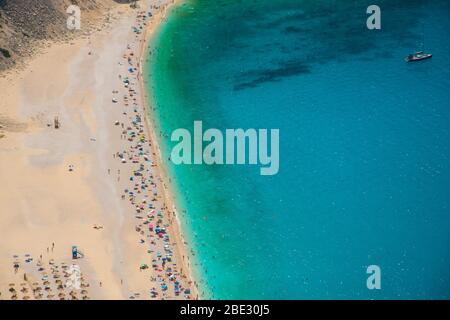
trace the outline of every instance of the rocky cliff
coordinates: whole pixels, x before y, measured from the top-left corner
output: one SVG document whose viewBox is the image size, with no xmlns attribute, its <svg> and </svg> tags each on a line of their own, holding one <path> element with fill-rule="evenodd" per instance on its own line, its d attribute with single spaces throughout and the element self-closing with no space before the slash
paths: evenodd
<svg viewBox="0 0 450 320">
<path fill-rule="evenodd" d="M 43 40 L 64 40 L 74 36 L 74 32 L 69 30 L 66 23 L 68 15 L 66 11 L 70 4 L 74 4 L 80 7 L 82 16 L 82 24 L 83 28 L 79 32 L 85 33 L 88 27 L 95 23 L 95 17 L 99 17 L 105 14 L 112 6 L 130 2 L 127 0 L 0 0 L 0 71 L 7 69 L 13 66 L 24 57 L 32 55 L 35 50 L 35 44 L 43 44 Z"/>
</svg>

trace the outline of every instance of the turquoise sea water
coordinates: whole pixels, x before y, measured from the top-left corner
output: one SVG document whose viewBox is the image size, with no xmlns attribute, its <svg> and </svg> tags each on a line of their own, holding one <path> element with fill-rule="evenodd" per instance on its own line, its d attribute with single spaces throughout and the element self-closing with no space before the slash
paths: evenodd
<svg viewBox="0 0 450 320">
<path fill-rule="evenodd" d="M 382 30 L 369 31 L 366 27 L 366 9 L 373 1 L 273 0 L 187 0 L 184 4 L 174 9 L 154 40 L 149 51 L 151 64 L 147 65 L 148 87 L 165 158 L 170 156 L 170 133 L 177 128 L 193 129 L 193 120 L 202 120 L 204 128 L 280 128 L 280 172 L 274 176 L 260 176 L 258 166 L 168 165 L 184 228 L 195 255 L 197 277 L 205 297 L 245 299 L 257 298 L 286 299 L 377 299 L 450 298 L 450 3 L 446 1 L 376 1 L 381 8 Z M 381 267 L 381 290 L 368 290 L 366 268 L 373 264 Z M 405 55 L 423 48 L 434 55 L 431 60 L 408 64 L 403 61 Z"/>
</svg>

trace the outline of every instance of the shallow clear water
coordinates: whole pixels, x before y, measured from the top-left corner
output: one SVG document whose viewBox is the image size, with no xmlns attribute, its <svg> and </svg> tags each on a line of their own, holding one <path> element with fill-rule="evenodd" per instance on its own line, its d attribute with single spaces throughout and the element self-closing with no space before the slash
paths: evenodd
<svg viewBox="0 0 450 320">
<path fill-rule="evenodd" d="M 274 176 L 260 176 L 258 166 L 168 165 L 184 226 L 195 254 L 196 268 L 204 296 L 218 298 L 326 299 L 333 298 L 379 299 L 410 298 L 450 298 L 450 58 L 450 3 L 446 1 L 377 1 L 382 11 L 382 30 L 370 31 L 366 28 L 366 11 L 369 1 L 343 1 L 189 0 L 172 12 L 150 48 L 151 62 L 147 67 L 148 83 L 164 154 L 168 158 L 173 144 L 169 134 L 178 127 L 193 130 L 193 120 L 202 120 L 204 128 L 280 128 L 280 172 Z M 373 264 L 380 265 L 382 273 L 382 290 L 368 290 L 366 268 Z M 403 61 L 405 55 L 423 48 L 434 55 L 431 60 L 408 64 Z"/>
</svg>

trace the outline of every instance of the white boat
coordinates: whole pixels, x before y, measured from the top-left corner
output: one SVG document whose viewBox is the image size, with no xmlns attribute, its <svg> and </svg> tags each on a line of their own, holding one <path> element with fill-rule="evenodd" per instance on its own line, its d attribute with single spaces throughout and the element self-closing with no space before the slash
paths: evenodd
<svg viewBox="0 0 450 320">
<path fill-rule="evenodd" d="M 408 55 L 405 59 L 406 62 L 410 62 L 419 61 L 431 58 L 432 56 L 432 54 L 430 53 L 425 53 L 422 51 L 420 51 L 413 54 Z"/>
</svg>

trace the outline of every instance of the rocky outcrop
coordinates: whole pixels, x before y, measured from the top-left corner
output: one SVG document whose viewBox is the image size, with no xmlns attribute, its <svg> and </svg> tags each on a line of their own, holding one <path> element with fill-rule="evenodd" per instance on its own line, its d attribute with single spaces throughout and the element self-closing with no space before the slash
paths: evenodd
<svg viewBox="0 0 450 320">
<path fill-rule="evenodd" d="M 66 12 L 69 5 L 73 4 L 79 6 L 81 10 L 83 27 L 79 32 L 86 32 L 86 28 L 93 23 L 92 17 L 104 14 L 112 6 L 124 2 L 129 2 L 125 0 L 0 0 L 0 71 L 7 69 L 13 66 L 24 57 L 34 54 L 36 44 L 43 43 L 43 40 L 64 40 L 74 36 L 74 32 L 69 30 L 66 23 L 68 16 Z"/>
</svg>

